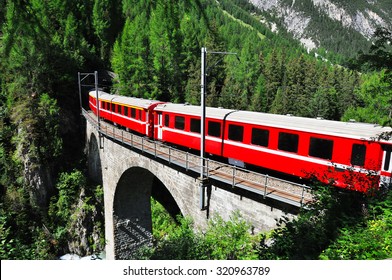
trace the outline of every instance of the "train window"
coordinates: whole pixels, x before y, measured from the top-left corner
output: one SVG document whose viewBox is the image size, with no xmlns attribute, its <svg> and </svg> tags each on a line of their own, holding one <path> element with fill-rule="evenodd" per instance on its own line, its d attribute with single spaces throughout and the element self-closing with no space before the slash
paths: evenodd
<svg viewBox="0 0 392 280">
<path fill-rule="evenodd" d="M 184 130 L 185 128 L 185 118 L 181 116 L 175 116 L 175 128 L 177 129 Z"/>
<path fill-rule="evenodd" d="M 201 120 L 199 119 L 191 118 L 190 121 L 190 130 L 191 132 L 200 133 L 201 129 Z"/>
<path fill-rule="evenodd" d="M 136 109 L 135 108 L 131 108 L 131 118 L 136 118 Z"/>
<path fill-rule="evenodd" d="M 333 142 L 332 140 L 317 138 L 312 137 L 310 138 L 309 155 L 311 156 L 319 158 L 331 160 L 332 159 L 333 147 Z"/>
<path fill-rule="evenodd" d="M 384 160 L 383 171 L 389 171 L 391 167 L 392 162 L 391 159 L 392 153 L 392 149 L 386 149 L 384 152 Z"/>
<path fill-rule="evenodd" d="M 366 146 L 361 144 L 353 144 L 352 148 L 351 163 L 353 165 L 360 166 L 364 166 L 366 153 Z"/>
<path fill-rule="evenodd" d="M 166 114 L 164 116 L 164 125 L 165 127 L 169 127 L 170 121 L 170 116 Z"/>
<path fill-rule="evenodd" d="M 123 106 L 122 105 L 118 105 L 118 108 L 117 106 L 118 111 L 116 111 L 120 114 L 122 114 L 122 108 Z"/>
<path fill-rule="evenodd" d="M 296 134 L 295 134 L 280 132 L 279 135 L 278 145 L 278 149 L 281 150 L 289 152 L 294 152 L 295 154 L 298 150 L 299 136 Z"/>
<path fill-rule="evenodd" d="M 115 107 L 117 106 L 113 103 L 111 103 L 111 111 L 114 112 L 115 112 Z"/>
<path fill-rule="evenodd" d="M 128 116 L 128 107 L 124 106 L 124 115 L 127 116 Z"/>
<path fill-rule="evenodd" d="M 252 144 L 261 146 L 268 147 L 269 139 L 269 130 L 260 129 L 256 128 L 252 128 L 252 135 L 251 142 Z"/>
<path fill-rule="evenodd" d="M 243 137 L 244 127 L 242 126 L 237 125 L 229 124 L 228 129 L 228 139 L 230 140 L 242 142 L 243 141 Z"/>
<path fill-rule="evenodd" d="M 220 137 L 221 135 L 221 124 L 218 122 L 213 121 L 209 121 L 208 124 L 208 134 L 209 136 Z"/>
</svg>

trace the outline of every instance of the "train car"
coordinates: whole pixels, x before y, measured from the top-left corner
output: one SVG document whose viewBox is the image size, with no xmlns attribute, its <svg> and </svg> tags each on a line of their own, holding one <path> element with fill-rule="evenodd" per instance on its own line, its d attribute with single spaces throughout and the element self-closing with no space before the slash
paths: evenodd
<svg viewBox="0 0 392 280">
<path fill-rule="evenodd" d="M 110 94 L 100 91 L 98 91 L 100 117 L 115 124 L 143 135 L 153 138 L 154 128 L 154 109 L 157 105 L 163 103 L 159 101 L 136 98 Z M 92 111 L 97 115 L 96 91 L 89 91 L 89 105 Z"/>
<path fill-rule="evenodd" d="M 156 139 L 162 141 L 196 150 L 200 150 L 201 108 L 198 106 L 193 106 L 185 104 L 180 104 L 167 103 L 158 105 L 155 109 L 155 131 Z M 217 155 L 221 155 L 223 144 L 220 132 L 220 128 L 217 127 L 227 115 L 234 111 L 234 110 L 213 108 L 206 108 L 207 112 L 206 141 L 206 153 Z"/>
<path fill-rule="evenodd" d="M 387 186 L 391 186 L 392 160 L 392 141 L 378 141 L 377 137 L 382 133 L 392 130 L 375 125 L 351 122 L 341 122 L 325 120 L 251 112 L 214 108 L 206 108 L 206 136 L 205 149 L 207 153 L 227 158 L 230 163 L 241 166 L 249 164 L 305 179 L 314 178 L 322 182 L 349 189 L 365 192 L 382 184 Z M 200 119 L 201 110 L 199 106 L 166 103 L 158 105 L 155 109 L 155 136 L 159 140 L 195 149 L 200 149 Z"/>
</svg>

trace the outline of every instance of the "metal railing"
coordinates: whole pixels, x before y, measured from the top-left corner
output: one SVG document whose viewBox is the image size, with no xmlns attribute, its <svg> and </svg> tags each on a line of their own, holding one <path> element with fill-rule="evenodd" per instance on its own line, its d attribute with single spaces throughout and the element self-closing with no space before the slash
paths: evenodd
<svg viewBox="0 0 392 280">
<path fill-rule="evenodd" d="M 278 178 L 248 170 L 206 158 L 205 161 L 206 176 L 211 179 L 219 181 L 230 185 L 234 188 L 240 188 L 260 195 L 264 198 L 269 198 L 280 201 L 299 207 L 313 200 L 310 191 L 310 187 Z M 105 122 L 100 122 L 100 128 L 99 128 L 96 115 L 83 109 L 82 114 L 97 130 L 101 135 L 114 140 L 141 152 L 162 160 L 169 165 L 175 165 L 183 169 L 188 172 L 192 171 L 198 174 L 200 170 L 200 156 L 172 147 L 161 142 L 152 140 L 146 137 L 140 136 L 124 130 Z"/>
</svg>

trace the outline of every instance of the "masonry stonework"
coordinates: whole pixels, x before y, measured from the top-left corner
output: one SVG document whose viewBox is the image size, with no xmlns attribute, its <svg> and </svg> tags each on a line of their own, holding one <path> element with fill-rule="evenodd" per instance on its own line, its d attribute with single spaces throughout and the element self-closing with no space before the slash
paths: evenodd
<svg viewBox="0 0 392 280">
<path fill-rule="evenodd" d="M 196 176 L 185 172 L 133 150 L 116 142 L 104 137 L 100 139 L 97 130 L 88 121 L 86 130 L 89 166 L 90 175 L 102 181 L 104 191 L 105 223 L 106 255 L 107 259 L 127 259 L 132 258 L 132 252 L 138 247 L 151 244 L 152 234 L 150 199 L 154 183 L 157 179 L 168 191 L 174 200 L 183 216 L 189 216 L 193 219 L 195 227 L 201 229 L 206 228 L 209 218 L 217 214 L 227 221 L 234 211 L 238 211 L 244 219 L 251 224 L 254 232 L 267 231 L 276 227 L 276 220 L 287 214 L 286 209 L 254 195 L 247 195 L 230 187 L 213 185 L 209 188 L 207 199 L 207 207 L 205 211 L 200 210 L 200 183 Z"/>
</svg>

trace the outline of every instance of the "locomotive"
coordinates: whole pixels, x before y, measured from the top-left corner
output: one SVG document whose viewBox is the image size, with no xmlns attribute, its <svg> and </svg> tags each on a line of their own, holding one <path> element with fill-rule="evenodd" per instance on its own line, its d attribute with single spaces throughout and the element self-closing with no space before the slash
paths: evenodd
<svg viewBox="0 0 392 280">
<path fill-rule="evenodd" d="M 392 186 L 392 140 L 386 140 L 379 136 L 392 132 L 392 128 L 365 123 L 332 121 L 319 118 L 313 119 L 293 116 L 207 107 L 205 123 L 206 130 L 205 141 L 205 152 L 211 155 L 226 159 L 229 163 L 244 167 L 246 165 L 254 166 L 303 179 L 312 179 L 338 187 L 366 193 L 370 190 Z M 100 118 L 155 140 L 195 150 L 200 150 L 201 134 L 201 107 L 184 104 L 178 104 L 110 94 L 98 90 Z M 89 94 L 89 107 L 97 115 L 97 92 L 92 90 Z"/>
</svg>

